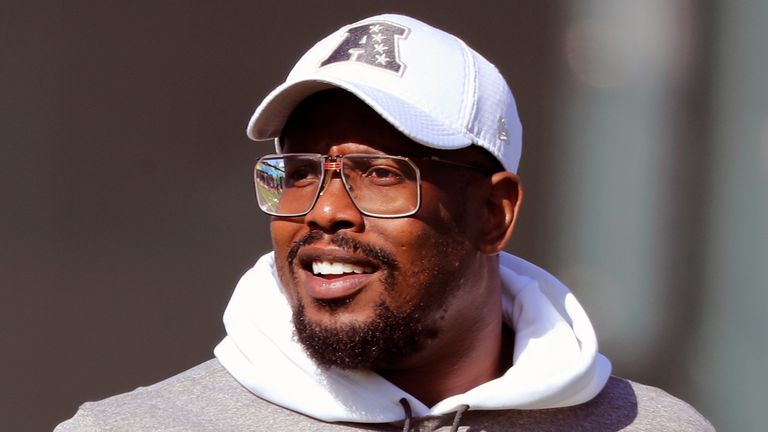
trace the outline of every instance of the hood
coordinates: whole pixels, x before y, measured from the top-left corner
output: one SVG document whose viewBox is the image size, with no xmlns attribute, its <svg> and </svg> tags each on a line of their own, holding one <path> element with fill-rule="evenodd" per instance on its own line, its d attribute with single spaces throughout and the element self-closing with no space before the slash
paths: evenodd
<svg viewBox="0 0 768 432">
<path fill-rule="evenodd" d="M 321 368 L 312 361 L 294 337 L 291 310 L 278 282 L 272 252 L 265 255 L 241 278 L 224 313 L 224 322 L 227 334 L 214 350 L 216 357 L 238 382 L 257 396 L 281 406 L 324 421 L 340 421 L 370 423 L 396 422 L 406 417 L 399 399 L 406 398 L 416 417 L 449 413 L 469 404 L 470 410 L 541 409 L 576 405 L 590 400 L 600 392 L 610 375 L 611 363 L 598 352 L 596 336 L 586 313 L 570 291 L 551 274 L 524 260 L 506 253 L 500 254 L 500 268 L 503 286 L 502 305 L 505 323 L 515 331 L 514 365 L 502 376 L 429 407 L 374 372 Z"/>
</svg>

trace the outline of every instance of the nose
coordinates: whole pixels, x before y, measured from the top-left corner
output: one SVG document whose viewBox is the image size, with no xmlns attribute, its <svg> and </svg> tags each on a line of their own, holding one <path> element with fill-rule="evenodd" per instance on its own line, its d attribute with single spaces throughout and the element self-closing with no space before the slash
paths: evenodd
<svg viewBox="0 0 768 432">
<path fill-rule="evenodd" d="M 357 208 L 346 190 L 342 180 L 337 173 L 330 172 L 326 175 L 333 175 L 325 186 L 314 206 L 304 218 L 305 223 L 312 229 L 316 229 L 321 230 L 326 233 L 333 233 L 343 230 L 362 231 L 364 224 L 363 215 Z"/>
</svg>

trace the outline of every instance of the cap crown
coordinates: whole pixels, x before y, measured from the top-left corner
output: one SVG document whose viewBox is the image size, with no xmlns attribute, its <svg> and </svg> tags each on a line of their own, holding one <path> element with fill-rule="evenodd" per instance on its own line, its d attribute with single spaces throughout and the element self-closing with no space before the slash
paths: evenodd
<svg viewBox="0 0 768 432">
<path fill-rule="evenodd" d="M 458 149 L 474 144 L 484 148 L 496 157 L 508 171 L 516 172 L 520 158 L 522 130 L 512 93 L 501 75 L 494 66 L 458 38 L 415 19 L 400 15 L 386 14 L 365 19 L 340 29 L 318 42 L 297 62 L 284 83 L 272 92 L 257 109 L 249 124 L 248 135 L 255 140 L 277 137 L 294 107 L 305 97 L 324 88 L 339 87 L 350 91 L 369 105 L 404 134 L 420 144 L 439 149 Z"/>
</svg>

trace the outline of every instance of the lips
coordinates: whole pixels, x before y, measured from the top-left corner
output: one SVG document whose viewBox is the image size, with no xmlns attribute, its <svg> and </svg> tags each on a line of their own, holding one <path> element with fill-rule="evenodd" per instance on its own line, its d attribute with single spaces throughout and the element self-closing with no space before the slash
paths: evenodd
<svg viewBox="0 0 768 432">
<path fill-rule="evenodd" d="M 336 248 L 330 248 L 318 246 L 309 246 L 304 248 L 298 253 L 297 260 L 301 269 L 300 284 L 308 295 L 314 299 L 323 301 L 343 299 L 353 297 L 362 291 L 365 287 L 374 277 L 380 267 L 374 262 L 366 257 Z"/>
</svg>

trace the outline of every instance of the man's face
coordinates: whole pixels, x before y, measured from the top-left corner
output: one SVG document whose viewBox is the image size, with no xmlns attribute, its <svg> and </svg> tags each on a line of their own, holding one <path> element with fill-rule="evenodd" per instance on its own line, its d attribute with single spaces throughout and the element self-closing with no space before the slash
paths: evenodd
<svg viewBox="0 0 768 432">
<path fill-rule="evenodd" d="M 311 211 L 303 217 L 275 217 L 270 224 L 278 274 L 293 310 L 296 335 L 309 354 L 322 365 L 361 369 L 398 367 L 425 350 L 445 332 L 461 331 L 462 321 L 477 313 L 470 298 L 457 301 L 459 287 L 471 284 L 474 265 L 480 257 L 472 241 L 478 230 L 476 207 L 469 184 L 485 181 L 483 176 L 471 170 L 433 162 L 421 163 L 418 158 L 429 154 L 455 160 L 465 157 L 460 151 L 440 152 L 414 143 L 396 130 L 363 103 L 345 92 L 333 91 L 310 98 L 292 115 L 283 137 L 283 152 L 340 155 L 355 153 L 400 155 L 414 158 L 422 173 L 422 202 L 420 210 L 414 216 L 389 219 L 365 216 L 355 207 L 337 174 L 331 180 Z"/>
</svg>

